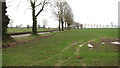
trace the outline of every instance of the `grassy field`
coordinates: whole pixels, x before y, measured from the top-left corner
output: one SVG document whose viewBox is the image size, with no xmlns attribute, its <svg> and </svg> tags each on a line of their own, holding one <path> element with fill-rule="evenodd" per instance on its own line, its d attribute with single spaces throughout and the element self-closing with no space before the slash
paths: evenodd
<svg viewBox="0 0 120 68">
<path fill-rule="evenodd" d="M 7 29 L 8 33 L 15 33 L 28 32 L 32 32 L 32 29 L 13 29 L 9 28 Z M 37 29 L 37 31 L 45 31 L 54 30 L 58 30 L 56 29 Z"/>
<path fill-rule="evenodd" d="M 15 45 L 21 43 L 25 43 L 26 41 L 26 43 L 30 41 L 31 40 L 36 40 L 42 37 L 55 34 L 58 32 L 50 32 L 52 33 L 41 34 L 33 35 L 20 37 L 13 37 L 14 41 L 8 40 L 10 41 L 2 41 L 2 45 L 6 45 L 4 46 L 11 45 Z"/>
<path fill-rule="evenodd" d="M 73 30 L 61 32 L 56 33 L 56 34 L 57 35 L 46 38 L 45 38 L 31 42 L 30 42 L 26 44 L 20 45 L 15 47 L 3 49 L 2 52 L 2 60 L 3 66 L 118 66 L 118 52 L 115 52 L 117 49 L 118 51 L 117 46 L 112 45 L 108 44 L 103 45 L 102 42 L 103 39 L 117 39 L 118 37 L 118 29 L 81 29 L 77 29 Z M 92 49 L 88 48 L 87 43 L 95 43 L 94 47 Z M 81 47 L 78 46 L 82 44 L 84 44 L 82 43 L 87 42 Z M 91 42 L 88 42 L 90 40 L 95 40 Z M 75 43 L 77 44 L 74 44 Z M 82 58 L 79 58 L 80 57 Z"/>
</svg>

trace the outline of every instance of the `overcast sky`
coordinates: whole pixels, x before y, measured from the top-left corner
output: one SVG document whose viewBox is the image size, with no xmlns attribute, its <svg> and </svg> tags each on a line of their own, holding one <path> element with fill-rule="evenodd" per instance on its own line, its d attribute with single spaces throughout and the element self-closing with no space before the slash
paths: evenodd
<svg viewBox="0 0 120 68">
<path fill-rule="evenodd" d="M 67 1 L 71 7 L 73 11 L 74 16 L 74 20 L 80 23 L 85 24 L 95 24 L 110 25 L 110 22 L 112 22 L 117 25 L 118 23 L 118 1 L 120 1 L 120 0 L 67 0 Z M 28 24 L 32 26 L 32 16 L 31 9 L 29 9 L 30 7 L 30 2 L 29 4 L 28 0 L 7 0 L 7 6 L 9 6 L 7 10 L 8 11 L 7 16 L 8 14 L 11 20 L 12 18 L 13 22 L 13 26 L 14 26 L 18 25 L 23 24 L 23 26 L 27 26 L 27 24 Z M 38 17 L 38 25 L 39 23 L 42 27 L 42 21 L 43 19 L 47 19 L 48 21 L 48 27 L 58 27 L 58 22 L 55 18 L 51 11 L 51 10 L 50 6 L 46 5 L 45 8 L 45 9 Z"/>
</svg>

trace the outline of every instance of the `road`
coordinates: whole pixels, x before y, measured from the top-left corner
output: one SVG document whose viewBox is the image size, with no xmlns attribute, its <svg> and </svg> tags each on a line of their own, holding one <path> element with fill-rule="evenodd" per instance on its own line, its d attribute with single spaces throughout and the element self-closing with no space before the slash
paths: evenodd
<svg viewBox="0 0 120 68">
<path fill-rule="evenodd" d="M 19 37 L 30 36 L 32 34 L 22 34 L 18 35 L 10 35 L 13 37 Z M 37 34 L 44 34 L 49 33 L 51 32 L 41 32 L 39 33 Z M 52 31 L 55 32 L 59 32 L 57 31 Z"/>
</svg>

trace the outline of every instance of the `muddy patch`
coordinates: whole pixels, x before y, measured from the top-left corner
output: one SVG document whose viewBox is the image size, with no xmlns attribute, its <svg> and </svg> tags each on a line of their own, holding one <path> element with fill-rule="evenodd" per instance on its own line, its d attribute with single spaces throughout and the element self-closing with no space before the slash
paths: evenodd
<svg viewBox="0 0 120 68">
<path fill-rule="evenodd" d="M 88 44 L 91 44 L 94 48 L 95 49 L 98 49 L 101 44 L 102 43 L 95 42 L 91 42 Z M 93 49 L 93 48 L 90 48 L 90 50 L 94 50 Z"/>
<path fill-rule="evenodd" d="M 120 53 L 120 49 L 119 51 L 120 47 L 120 44 L 115 44 L 119 42 L 120 42 L 120 40 L 116 39 L 102 39 L 102 42 L 105 42 L 106 46 L 109 46 L 114 47 L 112 48 L 116 50 L 113 52 L 117 53 Z"/>
<path fill-rule="evenodd" d="M 120 43 L 117 42 L 120 42 L 120 40 L 116 39 L 102 39 L 102 44 L 104 41 L 105 44 L 112 45 L 118 45 L 116 46 L 120 45 Z"/>
</svg>

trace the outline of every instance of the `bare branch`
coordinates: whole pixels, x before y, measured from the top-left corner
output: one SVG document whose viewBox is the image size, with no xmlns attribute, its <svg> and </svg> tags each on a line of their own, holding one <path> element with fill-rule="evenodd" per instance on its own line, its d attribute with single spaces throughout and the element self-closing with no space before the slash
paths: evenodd
<svg viewBox="0 0 120 68">
<path fill-rule="evenodd" d="M 37 0 L 34 0 L 35 3 Z"/>
<path fill-rule="evenodd" d="M 46 0 L 44 0 L 43 3 L 42 7 L 35 17 L 37 17 L 43 10 L 45 5 L 46 3 L 47 5 Z"/>
<path fill-rule="evenodd" d="M 33 8 L 27 8 L 26 10 L 25 8 L 24 14 L 25 14 L 27 10 L 31 9 Z"/>
<path fill-rule="evenodd" d="M 34 7 L 38 7 L 38 6 L 42 5 L 41 1 L 39 4 Z"/>
<path fill-rule="evenodd" d="M 8 4 L 12 2 L 14 1 L 10 1 L 8 2 L 6 3 Z"/>
<path fill-rule="evenodd" d="M 22 0 L 20 0 L 20 1 L 17 7 L 19 7 L 21 3 Z"/>
</svg>

